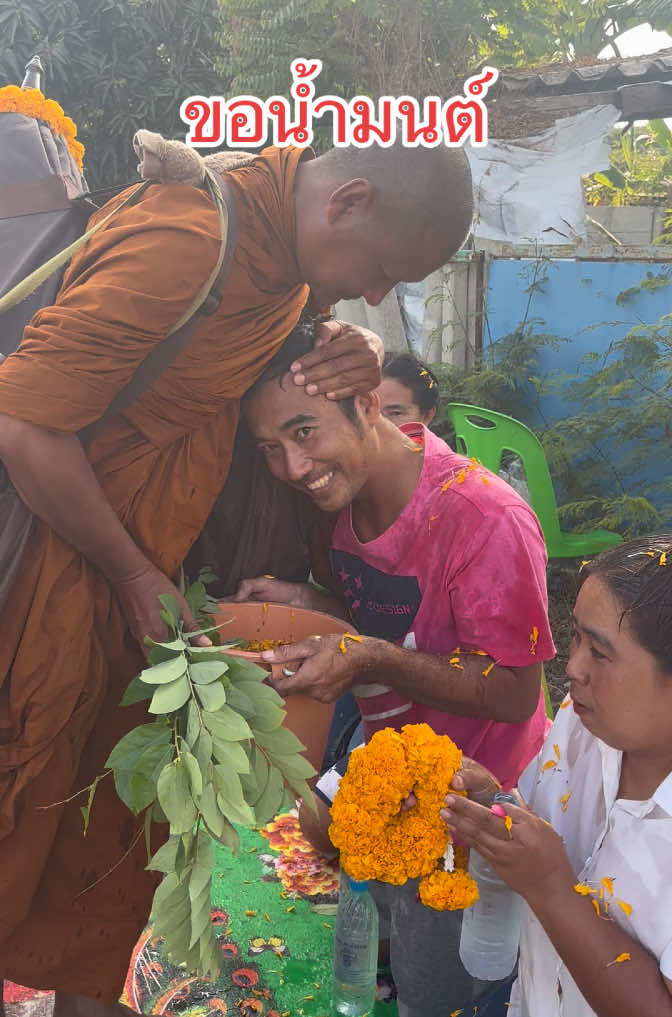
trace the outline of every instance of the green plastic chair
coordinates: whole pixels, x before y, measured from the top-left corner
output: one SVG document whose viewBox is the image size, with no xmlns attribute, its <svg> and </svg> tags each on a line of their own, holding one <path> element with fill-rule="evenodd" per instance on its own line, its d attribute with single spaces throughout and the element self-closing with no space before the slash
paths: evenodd
<svg viewBox="0 0 672 1017">
<path fill-rule="evenodd" d="M 525 470 L 532 506 L 539 520 L 545 539 L 549 558 L 586 558 L 622 542 L 622 537 L 614 532 L 600 528 L 584 533 L 569 533 L 561 531 L 558 520 L 557 504 L 544 451 L 537 437 L 525 425 L 511 417 L 491 410 L 460 403 L 451 403 L 445 407 L 456 434 L 456 450 L 478 460 L 485 467 L 495 473 L 499 471 L 502 453 L 506 450 L 519 455 Z"/>
</svg>

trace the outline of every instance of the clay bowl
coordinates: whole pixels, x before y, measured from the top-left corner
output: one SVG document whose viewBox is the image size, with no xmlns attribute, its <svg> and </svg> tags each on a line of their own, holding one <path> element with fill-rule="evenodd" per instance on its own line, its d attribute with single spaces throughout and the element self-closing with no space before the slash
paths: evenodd
<svg viewBox="0 0 672 1017">
<path fill-rule="evenodd" d="M 353 631 L 344 620 L 319 612 L 293 607 L 283 604 L 251 602 L 237 603 L 221 601 L 215 614 L 216 625 L 228 622 L 219 631 L 224 642 L 229 639 L 256 640 L 286 640 L 298 642 L 312 635 L 342 634 L 347 631 Z M 321 702 L 304 694 L 286 696 L 286 726 L 293 731 L 306 747 L 305 755 L 319 773 L 333 714 L 334 704 Z M 281 667 L 262 662 L 260 653 L 231 648 L 224 650 L 226 654 L 252 660 L 279 677 Z"/>
</svg>

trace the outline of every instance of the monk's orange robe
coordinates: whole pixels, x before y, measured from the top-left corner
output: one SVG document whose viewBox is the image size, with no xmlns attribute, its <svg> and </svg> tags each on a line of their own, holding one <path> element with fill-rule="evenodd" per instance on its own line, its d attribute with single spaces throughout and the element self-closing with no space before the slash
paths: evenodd
<svg viewBox="0 0 672 1017">
<path fill-rule="evenodd" d="M 111 775 L 98 788 L 87 837 L 83 838 L 80 808 L 85 798 L 44 810 L 39 807 L 64 800 L 103 772 L 108 752 L 125 732 L 148 719 L 145 706 L 119 708 L 125 687 L 143 665 L 141 651 L 129 633 L 112 588 L 98 570 L 38 520 L 23 560 L 20 574 L 0 619 L 0 976 L 37 988 L 51 988 L 114 1001 L 120 994 L 132 949 L 148 915 L 156 877 L 147 871 L 142 821 L 132 817 L 116 796 Z M 219 311 L 200 325 L 186 349 L 134 406 L 102 428 L 86 452 L 110 504 L 148 558 L 172 578 L 202 527 L 227 476 L 241 398 L 297 321 L 308 296 L 296 262 L 293 184 L 302 151 L 268 149 L 253 163 L 228 175 L 237 205 L 238 243 Z M 0 406 L 3 413 L 71 434 L 98 419 L 150 349 L 183 314 L 212 270 L 219 251 L 218 217 L 207 195 L 194 187 L 176 184 L 150 187 L 138 204 L 115 217 L 72 262 L 55 306 L 42 309 L 27 328 L 21 347 L 0 370 Z"/>
</svg>

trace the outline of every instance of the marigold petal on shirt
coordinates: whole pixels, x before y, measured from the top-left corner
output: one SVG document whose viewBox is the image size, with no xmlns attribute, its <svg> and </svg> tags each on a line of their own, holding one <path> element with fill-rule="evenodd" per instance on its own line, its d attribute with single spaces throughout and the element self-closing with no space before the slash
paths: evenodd
<svg viewBox="0 0 672 1017">
<path fill-rule="evenodd" d="M 556 757 L 558 761 L 560 760 L 561 756 L 560 748 L 558 744 L 554 744 L 553 747 L 554 752 Z"/>
<path fill-rule="evenodd" d="M 555 768 L 557 765 L 557 761 L 554 759 L 549 759 L 543 764 L 542 768 L 542 772 L 551 769 Z"/>
<path fill-rule="evenodd" d="M 609 877 L 603 877 L 601 880 L 602 886 L 608 891 L 610 895 L 613 895 L 614 890 L 613 885 L 613 879 Z"/>
<path fill-rule="evenodd" d="M 630 916 L 633 910 L 632 905 L 625 901 L 617 898 L 617 903 L 627 916 Z"/>
<path fill-rule="evenodd" d="M 482 673 L 483 677 L 487 678 L 495 666 L 495 662 L 493 660 L 488 666 Z"/>
<path fill-rule="evenodd" d="M 593 898 L 591 902 L 595 910 L 598 917 L 600 917 L 600 908 L 599 904 L 597 900 Z"/>
<path fill-rule="evenodd" d="M 562 812 L 566 812 L 567 810 L 569 801 L 571 797 L 571 792 L 568 792 L 560 798 L 560 801 Z"/>
<path fill-rule="evenodd" d="M 587 884 L 583 883 L 577 883 L 573 888 L 575 892 L 581 895 L 586 896 L 591 894 L 595 891 Z"/>
</svg>

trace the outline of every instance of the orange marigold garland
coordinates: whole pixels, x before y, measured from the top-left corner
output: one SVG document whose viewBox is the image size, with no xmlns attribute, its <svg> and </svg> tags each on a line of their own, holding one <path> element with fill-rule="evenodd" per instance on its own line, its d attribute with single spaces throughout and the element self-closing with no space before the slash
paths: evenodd
<svg viewBox="0 0 672 1017">
<path fill-rule="evenodd" d="M 46 99 L 40 90 L 36 89 L 23 90 L 14 84 L 0 88 L 0 112 L 19 113 L 45 122 L 55 134 L 61 135 L 65 138 L 69 151 L 81 172 L 83 166 L 84 146 L 76 140 L 77 128 L 71 118 L 67 117 L 59 104 L 54 100 Z"/>
<path fill-rule="evenodd" d="M 422 877 L 419 892 L 422 903 L 438 910 L 468 908 L 478 897 L 477 887 L 466 870 L 466 854 L 458 850 L 460 867 L 448 872 L 440 866 L 442 857 L 450 852 L 451 839 L 439 814 L 454 775 L 461 765 L 462 753 L 448 736 L 435 734 L 427 724 L 405 725 L 400 733 L 388 728 L 375 733 L 368 744 L 353 751 L 346 773 L 342 779 L 331 809 L 330 839 L 340 852 L 342 866 L 351 877 L 360 880 L 376 879 L 400 886 L 410 878 Z M 412 789 L 418 804 L 402 813 L 399 808 Z"/>
</svg>

